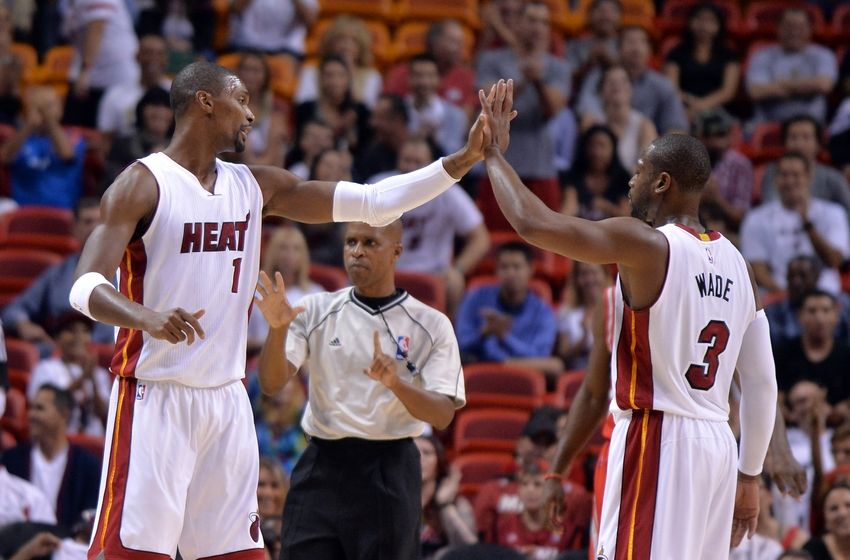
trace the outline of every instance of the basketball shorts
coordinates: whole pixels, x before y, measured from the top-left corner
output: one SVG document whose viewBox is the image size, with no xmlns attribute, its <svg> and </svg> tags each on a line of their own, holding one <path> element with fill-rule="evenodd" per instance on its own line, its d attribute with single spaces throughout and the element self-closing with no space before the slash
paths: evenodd
<svg viewBox="0 0 850 560">
<path fill-rule="evenodd" d="M 215 556 L 217 560 L 264 560 L 256 496 L 259 467 L 258 449 L 250 402 L 243 384 L 237 381 L 216 388 L 194 388 L 174 383 L 118 378 L 111 393 L 99 503 L 88 558 L 164 560 L 175 556 L 178 548 L 183 559 L 190 560 Z"/>
<path fill-rule="evenodd" d="M 737 445 L 727 423 L 693 419 L 654 411 L 639 410 L 617 421 L 610 443 L 597 554 L 599 560 L 667 560 L 678 558 L 693 560 L 723 560 L 729 557 L 732 522 L 737 475 Z"/>
</svg>

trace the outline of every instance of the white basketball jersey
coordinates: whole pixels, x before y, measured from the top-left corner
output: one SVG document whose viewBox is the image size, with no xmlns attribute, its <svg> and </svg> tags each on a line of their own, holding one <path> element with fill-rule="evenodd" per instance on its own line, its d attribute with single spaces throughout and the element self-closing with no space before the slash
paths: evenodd
<svg viewBox="0 0 850 560">
<path fill-rule="evenodd" d="M 729 391 L 744 333 L 755 316 L 755 299 L 745 260 L 731 242 L 714 232 L 700 234 L 685 226 L 670 224 L 658 228 L 668 240 L 669 254 L 666 278 L 658 300 L 648 309 L 634 311 L 624 300 L 619 277 L 617 282 L 612 360 L 612 385 L 615 395 L 610 410 L 617 416 L 634 409 L 647 409 L 707 420 L 727 421 Z"/>
<path fill-rule="evenodd" d="M 120 292 L 130 299 L 158 312 L 180 307 L 190 313 L 203 309 L 205 313 L 199 320 L 206 334 L 204 341 L 197 338 L 191 346 L 183 342 L 174 345 L 134 329 L 120 328 L 111 368 L 116 375 L 163 381 L 173 381 L 193 387 L 215 387 L 243 377 L 245 372 L 247 322 L 258 276 L 261 233 L 262 193 L 248 167 L 216 160 L 217 176 L 213 192 L 207 192 L 193 174 L 162 153 L 156 153 L 139 160 L 153 174 L 158 184 L 159 196 L 156 212 L 145 234 L 127 247 L 119 270 Z"/>
</svg>

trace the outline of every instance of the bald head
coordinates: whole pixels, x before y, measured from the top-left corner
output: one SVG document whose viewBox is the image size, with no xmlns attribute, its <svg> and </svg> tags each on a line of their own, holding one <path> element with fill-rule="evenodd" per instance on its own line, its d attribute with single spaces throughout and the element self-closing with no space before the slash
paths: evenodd
<svg viewBox="0 0 850 560">
<path fill-rule="evenodd" d="M 359 234 L 366 234 L 375 237 L 381 237 L 392 243 L 401 243 L 403 228 L 402 220 L 398 219 L 387 225 L 382 227 L 375 227 L 362 222 L 351 222 L 347 224 L 346 232 L 356 232 Z"/>
<path fill-rule="evenodd" d="M 668 134 L 655 139 L 647 149 L 644 156 L 645 161 L 650 164 L 655 175 L 666 172 L 684 193 L 700 193 L 709 179 L 711 172 L 711 164 L 707 150 L 701 142 L 692 136 L 681 134 Z"/>
<path fill-rule="evenodd" d="M 233 72 L 219 65 L 207 62 L 196 62 L 186 66 L 174 78 L 171 89 L 171 106 L 176 117 L 180 117 L 187 109 L 199 91 L 204 91 L 214 96 L 220 95 L 226 88 L 231 87 L 239 81 Z"/>
</svg>

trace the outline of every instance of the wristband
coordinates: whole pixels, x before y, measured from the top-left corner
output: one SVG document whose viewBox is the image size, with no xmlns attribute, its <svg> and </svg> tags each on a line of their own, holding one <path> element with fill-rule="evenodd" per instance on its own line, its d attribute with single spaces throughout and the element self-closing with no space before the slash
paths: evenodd
<svg viewBox="0 0 850 560">
<path fill-rule="evenodd" d="M 89 307 L 89 300 L 94 289 L 98 286 L 104 284 L 108 284 L 111 288 L 113 284 L 101 274 L 96 272 L 89 272 L 79 277 L 74 283 L 70 291 L 69 300 L 73 308 L 90 318 L 97 321 L 91 314 Z"/>
</svg>

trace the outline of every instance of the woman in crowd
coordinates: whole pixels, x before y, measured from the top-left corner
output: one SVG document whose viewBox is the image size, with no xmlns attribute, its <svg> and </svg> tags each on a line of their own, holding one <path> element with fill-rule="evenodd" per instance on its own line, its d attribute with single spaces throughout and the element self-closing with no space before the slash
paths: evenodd
<svg viewBox="0 0 850 560">
<path fill-rule="evenodd" d="M 595 220 L 616 216 L 629 215 L 628 190 L 629 175 L 623 167 L 617 155 L 617 139 L 611 129 L 603 125 L 593 125 L 582 135 L 572 167 L 561 179 L 564 190 L 562 213 L 569 215 Z"/>
<path fill-rule="evenodd" d="M 681 97 L 693 120 L 694 116 L 701 111 L 725 105 L 735 97 L 738 87 L 741 69 L 738 57 L 726 44 L 726 32 L 723 12 L 715 4 L 703 3 L 694 7 L 689 16 L 683 39 L 668 55 L 663 71 L 679 90 Z"/>
<path fill-rule="evenodd" d="M 333 266 L 341 267 L 343 263 L 344 224 L 331 222 L 320 224 L 298 224 L 306 239 L 311 253 L 311 262 Z M 309 176 L 310 180 L 323 181 L 351 181 L 352 158 L 351 153 L 345 150 L 325 150 L 315 157 Z"/>
<path fill-rule="evenodd" d="M 344 60 L 351 74 L 353 99 L 373 108 L 382 89 L 382 76 L 373 65 L 372 44 L 372 36 L 362 20 L 346 15 L 338 16 L 322 37 L 318 49 L 318 59 L 323 60 L 332 55 L 337 56 Z M 316 99 L 319 95 L 319 80 L 316 66 L 307 64 L 303 67 L 300 73 L 297 90 L 295 94 L 295 102 L 299 103 Z"/>
<path fill-rule="evenodd" d="M 576 261 L 573 265 L 569 281 L 564 290 L 564 296 L 558 312 L 558 320 L 559 330 L 557 352 L 568 369 L 582 369 L 586 367 L 593 340 L 591 328 L 592 312 L 610 281 L 605 269 L 602 265 L 587 263 Z"/>
<path fill-rule="evenodd" d="M 435 559 L 452 547 L 475 543 L 477 539 L 474 512 L 468 500 L 458 494 L 460 479 L 460 470 L 448 466 L 442 444 L 434 435 L 417 437 L 415 441 L 421 456 L 422 484 L 422 502 L 423 518 L 421 540 L 423 560 Z"/>
<path fill-rule="evenodd" d="M 617 153 L 624 170 L 629 171 L 635 168 L 639 155 L 657 136 L 656 127 L 650 119 L 632 107 L 632 97 L 633 91 L 630 79 L 624 67 L 617 65 L 607 67 L 602 76 L 599 85 L 603 111 L 601 115 L 587 114 L 582 116 L 582 129 L 586 130 L 595 124 L 606 124 L 617 138 Z"/>
<path fill-rule="evenodd" d="M 258 514 L 262 522 L 262 530 L 268 554 L 267 558 L 274 560 L 279 557 L 280 549 L 279 537 L 281 530 L 282 513 L 288 488 L 288 480 L 286 474 L 277 459 L 263 456 L 260 460 L 260 466 L 257 493 L 258 505 Z"/>
<path fill-rule="evenodd" d="M 243 163 L 255 165 L 269 165 L 282 167 L 290 135 L 288 127 L 287 114 L 284 104 L 276 99 L 270 86 L 271 78 L 270 68 L 264 55 L 250 52 L 242 55 L 236 69 L 237 76 L 241 79 L 249 93 L 249 106 L 255 117 L 245 151 L 237 157 Z"/>
<path fill-rule="evenodd" d="M 826 535 L 813 537 L 804 545 L 803 549 L 809 552 L 814 560 L 842 560 L 850 557 L 850 486 L 843 482 L 839 482 L 831 487 L 827 492 L 824 499 L 823 515 L 826 527 Z"/>
</svg>

